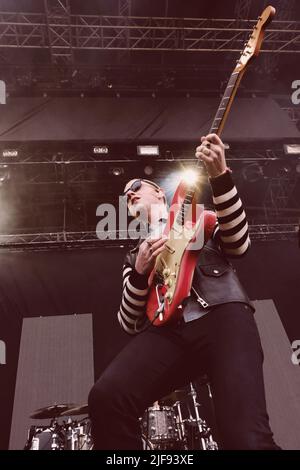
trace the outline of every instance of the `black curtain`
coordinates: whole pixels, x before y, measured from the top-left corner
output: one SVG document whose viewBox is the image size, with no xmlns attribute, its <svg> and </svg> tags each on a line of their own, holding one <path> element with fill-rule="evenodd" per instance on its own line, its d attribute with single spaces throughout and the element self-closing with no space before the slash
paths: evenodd
<svg viewBox="0 0 300 470">
<path fill-rule="evenodd" d="M 208 132 L 219 105 L 220 99 L 202 97 L 178 98 L 48 98 L 9 98 L 0 115 L 0 142 L 13 141 L 71 141 L 90 140 L 102 145 L 108 142 L 197 142 L 201 136 Z M 252 142 L 279 141 L 283 139 L 300 139 L 300 133 L 285 111 L 271 98 L 241 98 L 237 97 L 233 105 L 223 135 L 225 142 Z"/>
</svg>

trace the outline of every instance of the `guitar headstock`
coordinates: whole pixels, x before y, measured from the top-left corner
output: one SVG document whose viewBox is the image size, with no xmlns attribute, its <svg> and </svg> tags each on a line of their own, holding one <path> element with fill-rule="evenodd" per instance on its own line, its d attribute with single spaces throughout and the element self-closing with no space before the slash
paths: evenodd
<svg viewBox="0 0 300 470">
<path fill-rule="evenodd" d="M 264 37 L 264 32 L 266 27 L 272 20 L 276 12 L 275 8 L 269 5 L 258 18 L 256 25 L 255 25 L 247 43 L 246 44 L 244 49 L 241 54 L 240 58 L 237 62 L 237 65 L 235 69 L 236 72 L 241 72 L 245 68 L 252 58 L 259 54 Z"/>
</svg>

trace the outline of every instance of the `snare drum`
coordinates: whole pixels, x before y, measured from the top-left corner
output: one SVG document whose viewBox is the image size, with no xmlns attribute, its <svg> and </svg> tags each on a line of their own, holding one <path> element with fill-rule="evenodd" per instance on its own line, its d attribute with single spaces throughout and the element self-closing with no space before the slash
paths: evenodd
<svg viewBox="0 0 300 470">
<path fill-rule="evenodd" d="M 175 410 L 171 407 L 163 406 L 158 407 L 149 407 L 146 411 L 142 419 L 142 432 L 145 437 L 152 443 L 160 442 L 174 442 L 179 439 L 177 426 L 176 419 L 176 415 Z"/>
</svg>

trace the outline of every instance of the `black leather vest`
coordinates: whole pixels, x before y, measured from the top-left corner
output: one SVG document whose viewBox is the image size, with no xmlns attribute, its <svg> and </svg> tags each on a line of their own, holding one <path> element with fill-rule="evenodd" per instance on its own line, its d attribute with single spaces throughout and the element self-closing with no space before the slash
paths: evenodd
<svg viewBox="0 0 300 470">
<path fill-rule="evenodd" d="M 205 307 L 207 308 L 225 303 L 234 302 L 241 302 L 249 305 L 253 311 L 255 310 L 237 276 L 236 271 L 232 265 L 220 250 L 216 242 L 210 239 L 205 245 L 199 254 L 197 265 L 195 271 L 192 285 L 199 297 L 199 303 L 202 304 L 201 299 L 205 302 Z"/>
<path fill-rule="evenodd" d="M 254 312 L 255 310 L 237 276 L 236 271 L 228 260 L 219 249 L 218 245 L 214 240 L 210 239 L 200 251 L 193 279 L 192 287 L 195 289 L 196 293 L 191 292 L 192 297 L 200 297 L 199 302 L 204 310 L 222 304 L 232 302 L 240 302 L 249 305 Z M 127 253 L 125 260 L 129 265 L 134 266 L 139 246 L 141 240 L 136 247 Z M 188 297 L 183 304 L 184 306 L 188 300 Z"/>
</svg>

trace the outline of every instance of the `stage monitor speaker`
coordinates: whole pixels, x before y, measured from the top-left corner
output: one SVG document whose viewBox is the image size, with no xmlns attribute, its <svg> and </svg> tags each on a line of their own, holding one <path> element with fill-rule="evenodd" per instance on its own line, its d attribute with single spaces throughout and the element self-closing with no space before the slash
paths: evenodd
<svg viewBox="0 0 300 470">
<path fill-rule="evenodd" d="M 283 326 L 273 301 L 268 299 L 254 302 L 256 310 L 255 316 L 259 331 L 264 352 L 264 372 L 267 406 L 271 427 L 273 431 L 275 440 L 280 447 L 285 450 L 300 450 L 300 367 L 293 364 L 291 359 L 292 351 L 291 345 Z"/>
<path fill-rule="evenodd" d="M 37 409 L 55 404 L 64 403 L 86 404 L 89 391 L 94 381 L 93 346 L 92 315 L 87 314 L 30 318 L 24 318 L 23 322 L 16 385 L 9 449 L 23 449 L 25 445 L 29 428 L 33 425 L 46 425 L 50 424 L 50 419 L 33 420 L 28 417 Z"/>
</svg>

